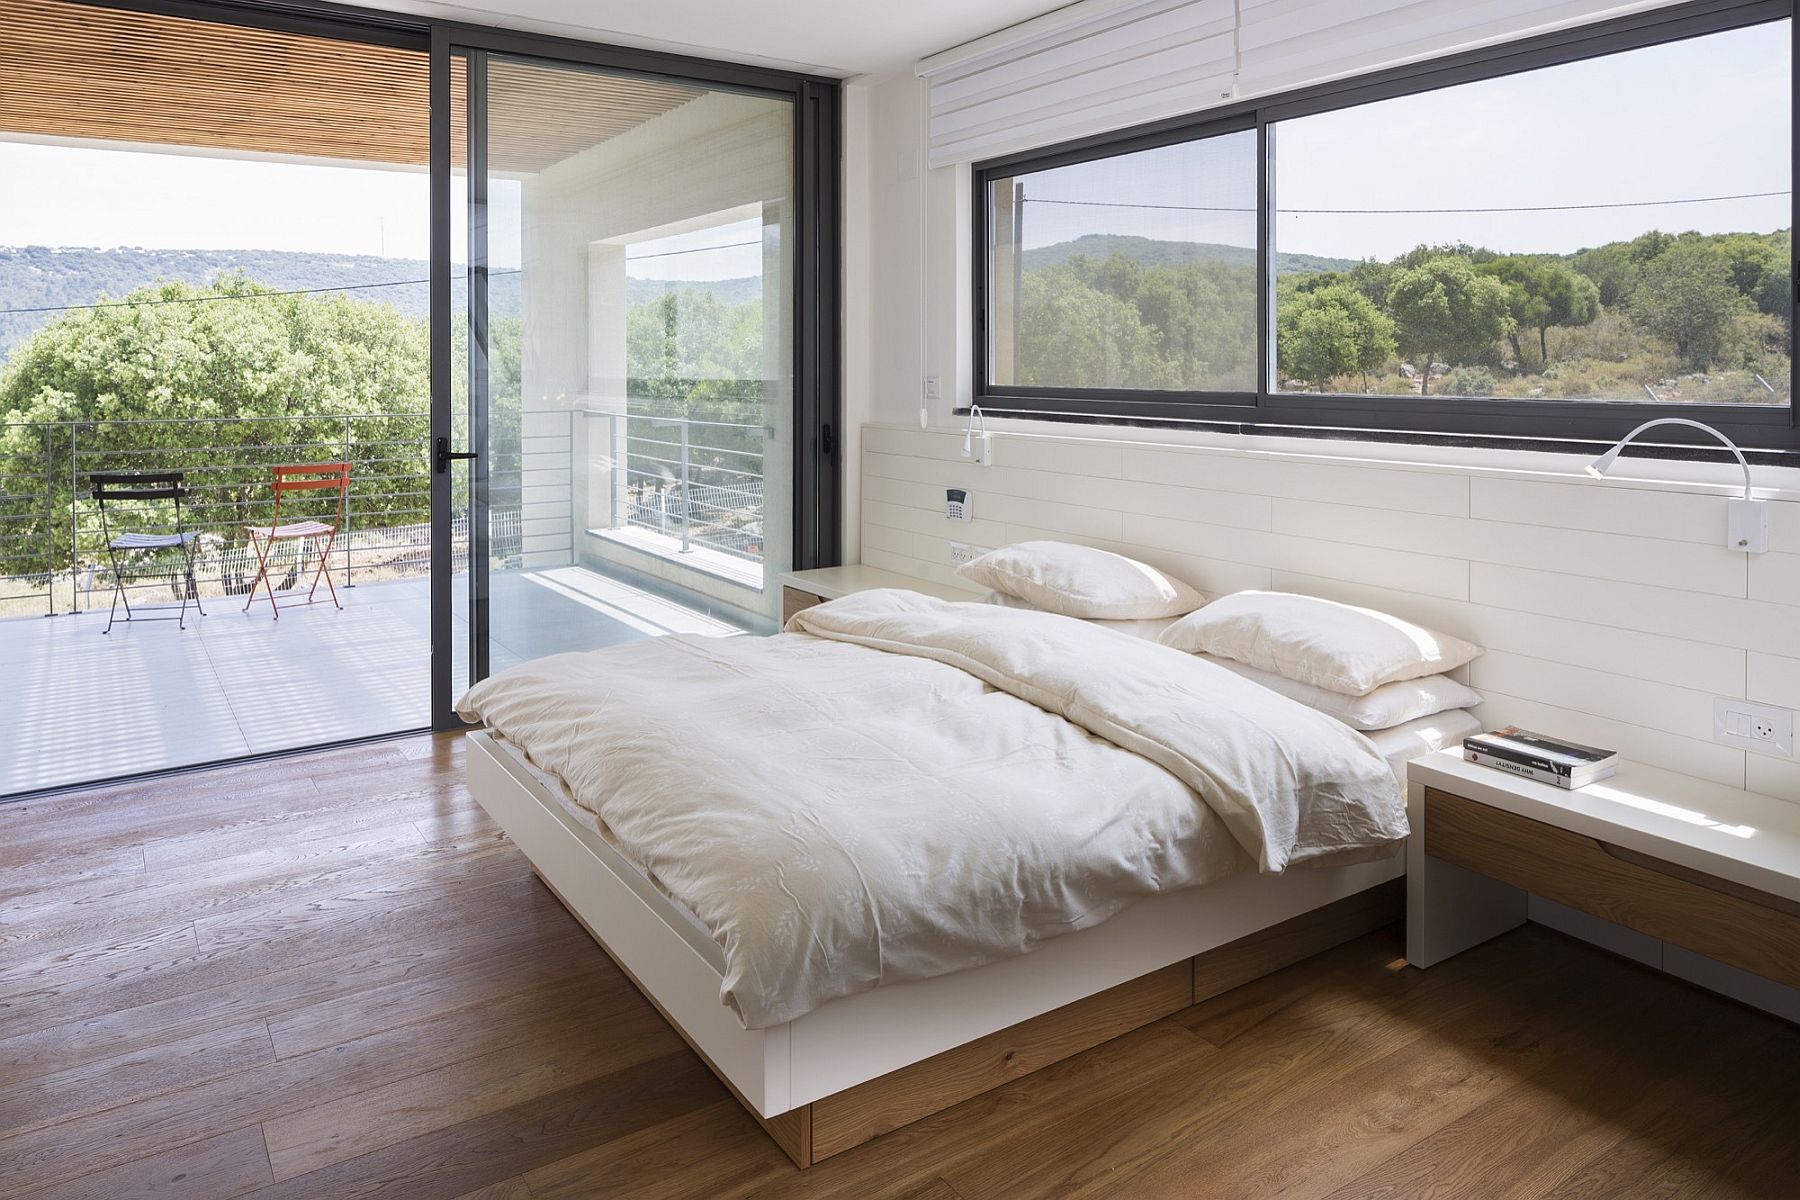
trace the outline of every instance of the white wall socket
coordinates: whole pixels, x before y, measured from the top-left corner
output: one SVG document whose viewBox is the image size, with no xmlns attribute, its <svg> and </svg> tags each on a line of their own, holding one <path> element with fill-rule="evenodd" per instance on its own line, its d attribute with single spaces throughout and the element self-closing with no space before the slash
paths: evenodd
<svg viewBox="0 0 1800 1200">
<path fill-rule="evenodd" d="M 1792 757 L 1793 752 L 1793 710 L 1738 699 L 1719 697 L 1714 702 L 1714 740 L 1721 744 L 1765 753 Z"/>
<path fill-rule="evenodd" d="M 938 376 L 925 376 L 923 393 L 926 400 L 936 400 L 940 398 L 940 384 Z"/>
<path fill-rule="evenodd" d="M 949 544 L 950 554 L 950 561 L 952 565 L 961 565 L 990 552 L 990 548 L 952 540 Z"/>
</svg>

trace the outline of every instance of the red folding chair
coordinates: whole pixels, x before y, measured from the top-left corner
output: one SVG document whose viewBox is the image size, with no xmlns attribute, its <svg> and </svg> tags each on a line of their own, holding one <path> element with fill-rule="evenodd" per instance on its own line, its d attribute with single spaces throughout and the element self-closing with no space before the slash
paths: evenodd
<svg viewBox="0 0 1800 1200">
<path fill-rule="evenodd" d="M 332 603 L 341 610 L 328 567 L 330 554 L 337 532 L 344 520 L 351 464 L 347 462 L 276 466 L 272 468 L 275 506 L 271 522 L 267 525 L 247 525 L 246 530 L 259 561 L 259 568 L 250 588 L 244 611 L 253 604 L 257 584 L 262 583 L 276 620 L 282 609 L 312 604 L 321 576 L 326 581 Z M 325 539 L 306 600 L 278 605 L 269 576 L 270 560 L 277 544 L 287 542 L 303 543 L 321 538 Z M 335 489 L 337 497 L 335 521 L 328 522 L 310 518 L 283 524 L 281 520 L 283 496 L 292 492 L 314 492 Z M 301 555 L 296 551 L 296 572 L 303 566 Z"/>
</svg>

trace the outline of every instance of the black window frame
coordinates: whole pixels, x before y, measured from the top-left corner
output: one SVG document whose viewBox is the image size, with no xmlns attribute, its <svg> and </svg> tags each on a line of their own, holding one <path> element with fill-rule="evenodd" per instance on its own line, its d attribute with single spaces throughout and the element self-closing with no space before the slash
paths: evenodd
<svg viewBox="0 0 1800 1200">
<path fill-rule="evenodd" d="M 987 415 L 1102 424 L 1195 426 L 1232 432 L 1542 448 L 1613 443 L 1641 422 L 1660 416 L 1684 416 L 1714 424 L 1744 447 L 1800 456 L 1800 355 L 1795 354 L 1799 320 L 1790 322 L 1790 401 L 1783 406 L 1661 404 L 1634 402 L 1384 396 L 1350 393 L 1293 393 L 1273 389 L 1272 209 L 1269 126 L 1276 122 L 1788 19 L 1796 68 L 1800 68 L 1800 23 L 1796 0 L 1696 0 L 1690 2 L 1264 97 L 1218 105 L 1199 113 L 980 162 L 971 169 L 973 401 Z M 1129 154 L 1251 128 L 1257 133 L 1257 384 L 1255 392 L 1171 391 L 990 385 L 989 381 L 989 183 L 995 179 Z M 1790 82 L 1790 231 L 1800 226 L 1800 167 L 1796 167 L 1792 130 L 1800 125 L 1800 89 Z M 1677 445 L 1707 445 L 1704 435 L 1664 427 L 1657 440 Z M 1800 289 L 1800 253 L 1790 264 L 1796 289 Z"/>
</svg>

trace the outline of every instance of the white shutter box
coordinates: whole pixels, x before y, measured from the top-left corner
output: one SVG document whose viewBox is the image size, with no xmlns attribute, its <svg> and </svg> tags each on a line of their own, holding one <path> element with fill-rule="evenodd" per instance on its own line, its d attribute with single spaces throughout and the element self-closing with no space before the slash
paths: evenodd
<svg viewBox="0 0 1800 1200">
<path fill-rule="evenodd" d="M 1655 0 L 1621 5 L 1617 0 L 1085 0 L 919 62 L 918 74 L 929 81 L 929 161 L 933 167 L 977 161 L 1216 107 L 1235 98 L 1264 95 L 1676 2 Z"/>
</svg>

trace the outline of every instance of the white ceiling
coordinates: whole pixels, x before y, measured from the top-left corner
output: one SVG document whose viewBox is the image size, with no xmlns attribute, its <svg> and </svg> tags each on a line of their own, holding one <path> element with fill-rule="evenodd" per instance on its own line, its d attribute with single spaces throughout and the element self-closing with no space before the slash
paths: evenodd
<svg viewBox="0 0 1800 1200">
<path fill-rule="evenodd" d="M 779 66 L 838 76 L 878 73 L 906 66 L 919 58 L 1059 8 L 1070 0 L 825 0 L 472 0 L 466 4 L 439 0 L 361 0 L 373 7 L 434 17 L 679 52 L 732 61 Z"/>
</svg>

